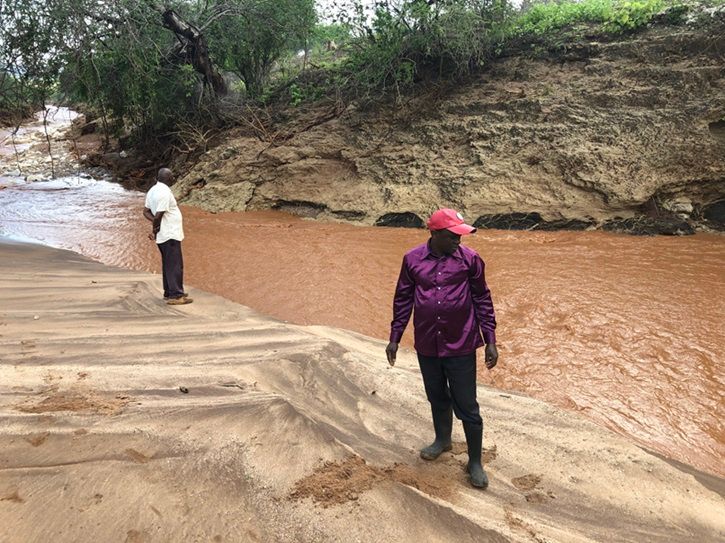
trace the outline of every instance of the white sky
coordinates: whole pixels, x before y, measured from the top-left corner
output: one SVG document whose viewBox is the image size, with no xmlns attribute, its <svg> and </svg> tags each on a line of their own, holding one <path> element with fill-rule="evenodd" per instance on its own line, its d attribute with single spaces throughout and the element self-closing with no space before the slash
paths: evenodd
<svg viewBox="0 0 725 543">
<path fill-rule="evenodd" d="M 346 9 L 351 13 L 353 12 L 352 7 L 356 2 L 353 0 L 316 0 L 316 10 L 322 22 L 331 22 L 332 18 L 342 9 Z M 372 12 L 372 7 L 374 4 L 374 0 L 361 0 L 364 5 Z"/>
<path fill-rule="evenodd" d="M 316 0 L 316 6 L 317 12 L 322 22 L 331 22 L 332 19 L 341 9 L 345 9 L 352 13 L 352 6 L 356 3 L 355 0 Z M 359 0 L 368 9 L 371 15 L 375 2 L 375 0 Z M 521 4 L 521 0 L 511 0 L 512 4 L 518 8 Z M 390 4 L 395 5 L 400 3 L 404 0 L 390 0 Z"/>
</svg>

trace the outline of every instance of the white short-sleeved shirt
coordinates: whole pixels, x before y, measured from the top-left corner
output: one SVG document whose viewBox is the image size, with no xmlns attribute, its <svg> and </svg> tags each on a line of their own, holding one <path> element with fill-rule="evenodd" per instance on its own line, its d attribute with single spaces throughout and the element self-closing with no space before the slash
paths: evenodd
<svg viewBox="0 0 725 543">
<path fill-rule="evenodd" d="M 160 211 L 165 212 L 162 218 L 159 231 L 156 236 L 156 243 L 160 244 L 172 239 L 180 241 L 184 239 L 182 216 L 179 208 L 171 190 L 166 184 L 157 181 L 156 184 L 146 193 L 145 207 L 149 209 L 154 215 Z"/>
</svg>

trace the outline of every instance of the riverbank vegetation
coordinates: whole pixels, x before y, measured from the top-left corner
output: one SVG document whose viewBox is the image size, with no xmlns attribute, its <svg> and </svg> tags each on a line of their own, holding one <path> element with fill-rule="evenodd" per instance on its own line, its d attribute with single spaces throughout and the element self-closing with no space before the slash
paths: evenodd
<svg viewBox="0 0 725 543">
<path fill-rule="evenodd" d="M 656 0 L 600 0 L 524 2 L 519 9 L 506 0 L 469 0 L 442 2 L 413 1 L 398 2 L 396 7 L 389 2 L 382 2 L 372 16 L 340 17 L 344 28 L 349 29 L 343 55 L 338 54 L 333 62 L 323 62 L 326 73 L 321 84 L 337 86 L 337 92 L 351 94 L 356 98 L 376 98 L 389 93 L 399 96 L 418 83 L 432 80 L 453 82 L 482 69 L 494 58 L 517 54 L 532 55 L 549 53 L 584 40 L 618 38 L 623 34 L 634 33 L 654 22 L 676 25 L 697 19 L 704 10 L 723 5 L 723 0 L 686 1 Z M 304 76 L 292 88 L 290 100 L 298 103 L 300 95 L 313 98 L 330 92 L 313 89 L 320 82 L 312 80 L 310 89 Z"/>
<path fill-rule="evenodd" d="M 0 121 L 12 125 L 50 101 L 70 104 L 97 118 L 104 134 L 127 138 L 130 144 L 168 148 L 205 149 L 211 134 L 221 127 L 246 123 L 263 132 L 263 109 L 272 105 L 293 107 L 327 98 L 343 103 L 401 97 L 417 85 L 431 81 L 454 81 L 484 68 L 489 61 L 501 55 L 542 53 L 579 39 L 606 39 L 607 35 L 634 32 L 658 19 L 669 24 L 681 24 L 698 11 L 723 5 L 723 0 L 637 0 L 527 1 L 517 8 L 508 0 L 373 1 L 351 0 L 335 5 L 322 21 L 313 0 L 173 0 L 162 6 L 150 1 L 124 0 L 6 0 L 0 4 Z"/>
</svg>

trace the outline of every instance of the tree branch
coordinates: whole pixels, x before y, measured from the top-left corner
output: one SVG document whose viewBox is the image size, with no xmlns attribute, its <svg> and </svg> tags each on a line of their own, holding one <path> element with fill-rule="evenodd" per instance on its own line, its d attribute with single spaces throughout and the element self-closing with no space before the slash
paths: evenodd
<svg viewBox="0 0 725 543">
<path fill-rule="evenodd" d="M 202 32 L 191 24 L 185 21 L 171 9 L 167 9 L 162 13 L 163 26 L 176 34 L 177 38 L 186 45 L 187 58 L 196 71 L 202 75 L 206 84 L 210 85 L 217 95 L 223 95 L 227 93 L 226 84 L 222 76 L 211 61 L 206 40 Z"/>
</svg>

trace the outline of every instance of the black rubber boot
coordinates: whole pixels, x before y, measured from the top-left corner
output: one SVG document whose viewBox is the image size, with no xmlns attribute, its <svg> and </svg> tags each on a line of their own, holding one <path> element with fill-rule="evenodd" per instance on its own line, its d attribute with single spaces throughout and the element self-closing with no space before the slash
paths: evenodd
<svg viewBox="0 0 725 543">
<path fill-rule="evenodd" d="M 432 411 L 435 434 L 435 441 L 430 445 L 424 448 L 419 452 L 422 459 L 429 460 L 434 460 L 440 456 L 443 452 L 452 450 L 452 440 L 451 442 L 453 416 L 451 407 L 446 411 Z"/>
<path fill-rule="evenodd" d="M 463 422 L 463 427 L 467 443 L 469 460 L 467 467 L 467 472 L 469 473 L 472 486 L 484 489 L 488 487 L 488 478 L 483 468 L 481 461 L 483 426 L 481 425 Z"/>
</svg>

